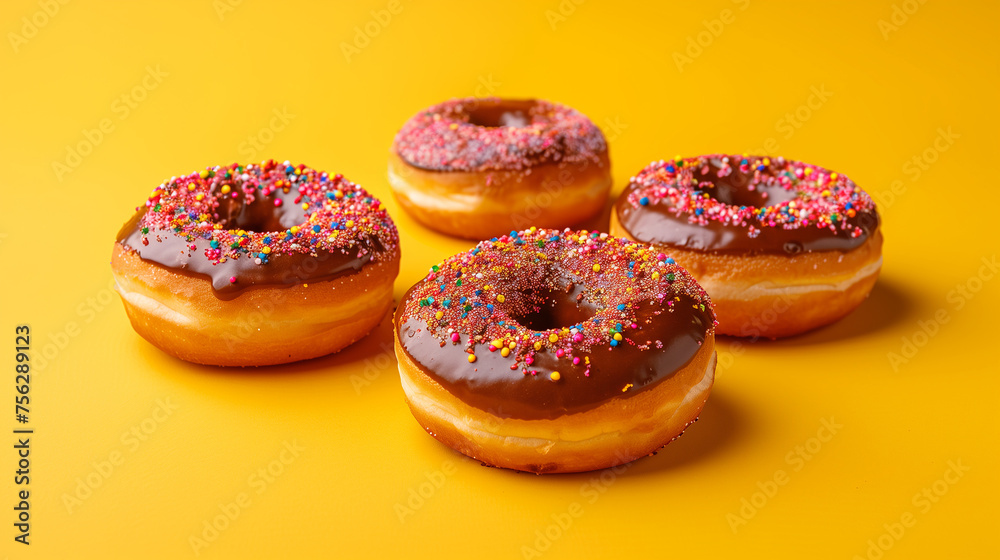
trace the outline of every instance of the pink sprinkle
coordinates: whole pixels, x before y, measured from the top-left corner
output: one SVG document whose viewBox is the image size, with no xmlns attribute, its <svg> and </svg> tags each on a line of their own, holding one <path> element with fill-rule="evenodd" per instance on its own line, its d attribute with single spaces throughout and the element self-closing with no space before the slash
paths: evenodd
<svg viewBox="0 0 1000 560">
<path fill-rule="evenodd" d="M 452 341 L 457 343 L 458 342 L 460 341 L 460 335 L 457 333 L 452 333 L 451 338 Z"/>
<path fill-rule="evenodd" d="M 579 364 L 581 361 L 579 357 L 574 357 L 573 362 L 574 365 L 579 365 Z"/>
<path fill-rule="evenodd" d="M 236 283 L 237 281 L 236 277 L 235 276 L 231 276 L 229 279 L 229 282 L 232 283 Z"/>
<path fill-rule="evenodd" d="M 557 358 L 561 358 L 563 357 L 565 353 L 563 349 L 558 349 L 556 352 L 556 354 Z"/>
<path fill-rule="evenodd" d="M 282 204 L 282 199 L 278 198 L 277 197 L 274 201 L 274 205 L 279 208 Z"/>
<path fill-rule="evenodd" d="M 580 342 L 583 340 L 583 336 L 581 333 L 577 333 L 573 335 L 573 341 L 576 342 Z"/>
<path fill-rule="evenodd" d="M 528 365 L 532 365 L 534 361 L 534 359 L 532 356 L 528 356 L 525 360 L 526 364 Z"/>
</svg>

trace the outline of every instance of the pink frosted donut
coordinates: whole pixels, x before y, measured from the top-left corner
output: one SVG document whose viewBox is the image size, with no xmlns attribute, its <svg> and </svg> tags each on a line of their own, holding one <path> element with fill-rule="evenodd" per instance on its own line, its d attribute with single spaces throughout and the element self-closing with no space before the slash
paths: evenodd
<svg viewBox="0 0 1000 560">
<path fill-rule="evenodd" d="M 436 231 L 467 238 L 486 238 L 529 226 L 562 227 L 589 218 L 601 210 L 611 185 L 607 143 L 601 131 L 585 116 L 572 108 L 542 100 L 483 99 L 468 98 L 451 100 L 423 110 L 406 122 L 396 136 L 389 162 L 389 181 L 400 204 L 419 221 Z"/>
</svg>

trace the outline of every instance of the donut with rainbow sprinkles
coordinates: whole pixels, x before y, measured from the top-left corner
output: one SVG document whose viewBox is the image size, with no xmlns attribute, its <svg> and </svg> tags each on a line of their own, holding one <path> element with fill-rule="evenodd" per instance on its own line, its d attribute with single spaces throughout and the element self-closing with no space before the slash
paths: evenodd
<svg viewBox="0 0 1000 560">
<path fill-rule="evenodd" d="M 580 472 L 617 465 L 651 454 L 681 434 L 697 418 L 712 388 L 715 368 L 714 314 L 709 296 L 685 270 L 656 248 L 596 232 L 529 228 L 483 242 L 432 267 L 426 277 L 410 288 L 397 308 L 394 321 L 395 346 L 404 393 L 413 415 L 426 431 L 445 444 L 488 465 L 537 473 Z"/>
<path fill-rule="evenodd" d="M 148 341 L 177 358 L 204 364 L 230 366 L 257 366 L 290 362 L 334 353 L 369 333 L 392 306 L 392 285 L 398 273 L 400 257 L 398 231 L 379 200 L 346 178 L 302 166 L 268 160 L 258 164 L 215 166 L 168 180 L 156 187 L 118 234 L 112 253 L 112 273 L 133 328 Z"/>
<path fill-rule="evenodd" d="M 607 143 L 600 129 L 581 113 L 564 105 L 536 99 L 465 98 L 448 101 L 423 110 L 406 122 L 395 138 L 389 159 L 388 176 L 394 195 L 405 210 L 425 226 L 448 235 L 479 240 L 530 226 L 562 228 L 597 215 L 603 208 L 611 186 L 610 166 Z"/>
<path fill-rule="evenodd" d="M 777 157 L 717 154 L 653 162 L 634 177 L 617 200 L 611 219 L 611 233 L 656 246 L 669 253 L 697 279 L 713 297 L 719 322 L 718 333 L 727 335 L 776 338 L 794 335 L 834 322 L 851 312 L 868 296 L 882 267 L 880 217 L 870 196 L 845 175 L 818 166 Z"/>
</svg>

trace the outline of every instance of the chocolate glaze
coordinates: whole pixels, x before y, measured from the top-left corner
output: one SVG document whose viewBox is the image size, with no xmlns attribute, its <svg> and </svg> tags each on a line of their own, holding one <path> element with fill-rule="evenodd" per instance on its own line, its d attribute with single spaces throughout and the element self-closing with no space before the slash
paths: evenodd
<svg viewBox="0 0 1000 560">
<path fill-rule="evenodd" d="M 265 265 L 260 265 L 249 255 L 214 264 L 204 256 L 211 240 L 197 238 L 190 241 L 171 230 L 150 230 L 146 237 L 149 245 L 143 245 L 139 223 L 147 208 L 142 207 L 119 231 L 116 241 L 135 252 L 140 258 L 177 273 L 206 278 L 211 281 L 214 295 L 224 300 L 231 300 L 251 286 L 288 287 L 303 283 L 323 281 L 357 273 L 377 254 L 385 250 L 380 241 L 374 237 L 360 240 L 349 252 L 331 252 L 320 250 L 310 253 L 273 254 Z M 269 196 L 259 197 L 248 205 L 243 198 L 220 197 L 217 222 L 230 229 L 278 232 L 303 223 L 306 217 L 300 205 L 293 202 L 297 193 L 293 190 L 287 193 L 279 189 Z M 275 198 L 281 198 L 283 203 L 279 208 L 274 205 Z M 230 283 L 230 277 L 239 278 L 238 283 Z"/>
<path fill-rule="evenodd" d="M 761 232 L 755 237 L 749 237 L 747 225 L 731 224 L 710 220 L 704 225 L 690 222 L 688 213 L 678 211 L 665 199 L 659 203 L 641 206 L 629 201 L 629 194 L 640 186 L 634 182 L 629 184 L 616 202 L 615 209 L 619 222 L 632 237 L 639 241 L 696 251 L 769 253 L 793 255 L 806 251 L 848 251 L 862 245 L 879 227 L 879 215 L 874 209 L 859 211 L 856 216 L 847 220 L 849 225 L 861 228 L 863 235 L 852 237 L 849 230 L 839 229 L 835 232 L 829 229 L 812 226 L 791 228 L 769 227 L 759 223 L 751 223 Z M 718 177 L 721 161 L 710 157 L 708 173 L 702 175 L 701 170 L 693 170 L 695 181 L 712 183 L 714 187 L 705 188 L 704 192 L 721 202 L 735 206 L 762 207 L 776 205 L 796 198 L 799 194 L 777 185 L 757 183 L 754 191 L 747 190 L 754 176 L 734 168 L 726 177 Z M 765 173 L 772 173 L 770 167 Z"/>
<path fill-rule="evenodd" d="M 523 374 L 521 369 L 511 370 L 512 357 L 503 358 L 500 352 L 478 351 L 476 363 L 469 364 L 465 345 L 469 335 L 462 335 L 461 344 L 445 342 L 444 333 L 433 333 L 424 320 L 396 313 L 395 324 L 402 347 L 423 372 L 465 403 L 502 418 L 531 419 L 551 419 L 588 410 L 613 399 L 630 397 L 661 382 L 689 363 L 704 342 L 713 323 L 712 310 L 694 309 L 695 299 L 682 295 L 669 310 L 666 305 L 644 302 L 637 311 L 637 329 L 628 329 L 626 342 L 614 348 L 598 347 L 580 355 L 582 363 L 575 367 L 567 357 L 559 358 L 546 351 L 535 352 L 532 367 L 538 375 Z M 550 309 L 541 309 L 538 316 L 523 320 L 534 328 L 546 328 L 557 324 L 570 325 L 592 315 L 597 310 L 584 299 L 577 303 L 583 288 L 577 284 L 565 293 L 549 293 Z M 553 371 L 560 371 L 561 379 L 557 382 L 550 381 L 549 373 Z M 589 376 L 585 375 L 584 356 L 589 358 Z M 402 299 L 407 301 L 415 286 Z M 650 346 L 641 350 L 636 344 L 646 345 Z"/>
</svg>

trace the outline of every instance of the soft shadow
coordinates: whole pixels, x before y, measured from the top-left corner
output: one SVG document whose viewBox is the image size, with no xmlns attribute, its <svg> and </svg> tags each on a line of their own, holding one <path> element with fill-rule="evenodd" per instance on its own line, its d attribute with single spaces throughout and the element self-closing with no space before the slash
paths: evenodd
<svg viewBox="0 0 1000 560">
<path fill-rule="evenodd" d="M 222 377 L 269 376 L 297 377 L 326 375 L 332 370 L 363 362 L 378 356 L 387 355 L 390 360 L 395 361 L 393 348 L 392 311 L 390 310 L 378 325 L 365 337 L 336 353 L 307 360 L 285 364 L 266 366 L 230 367 L 202 365 L 183 361 L 160 350 L 137 335 L 135 344 L 143 346 L 138 351 L 150 365 L 150 369 L 160 369 L 168 372 L 185 371 L 197 375 Z M 157 368 L 155 361 L 173 361 L 168 368 Z"/>
<path fill-rule="evenodd" d="M 803 334 L 773 341 L 764 339 L 758 341 L 769 345 L 780 346 L 795 346 L 816 345 L 841 341 L 857 337 L 871 336 L 881 331 L 889 330 L 900 324 L 913 323 L 919 319 L 923 311 L 917 297 L 902 286 L 888 279 L 880 278 L 865 301 L 859 307 L 837 322 Z M 732 337 L 733 341 L 742 339 Z"/>
</svg>

